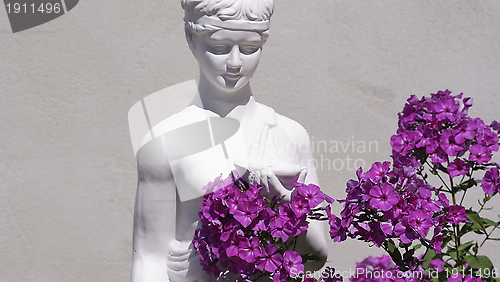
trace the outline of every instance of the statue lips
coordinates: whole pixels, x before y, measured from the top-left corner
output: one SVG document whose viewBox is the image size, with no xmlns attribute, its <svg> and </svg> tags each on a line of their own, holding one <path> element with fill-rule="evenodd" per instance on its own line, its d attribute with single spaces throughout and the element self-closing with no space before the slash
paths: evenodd
<svg viewBox="0 0 500 282">
<path fill-rule="evenodd" d="M 239 73 L 226 73 L 226 77 L 230 80 L 238 80 L 242 75 Z"/>
</svg>

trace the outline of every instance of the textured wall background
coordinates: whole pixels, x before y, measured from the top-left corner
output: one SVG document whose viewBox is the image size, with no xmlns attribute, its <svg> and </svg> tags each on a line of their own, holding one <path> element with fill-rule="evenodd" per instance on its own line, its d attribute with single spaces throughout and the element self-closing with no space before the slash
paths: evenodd
<svg viewBox="0 0 500 282">
<path fill-rule="evenodd" d="M 5 10 L 0 9 L 0 119 L 0 251 L 0 281 L 128 281 L 130 274 L 133 211 L 136 183 L 135 161 L 129 136 L 127 114 L 130 107 L 142 98 L 158 90 L 197 77 L 197 65 L 184 41 L 182 11 L 178 1 L 86 0 L 62 17 L 43 25 L 15 34 L 11 32 Z M 348 167 L 347 158 L 364 160 L 367 167 L 374 161 L 388 160 L 390 153 L 388 141 L 396 128 L 396 115 L 410 94 L 421 96 L 445 88 L 474 97 L 472 116 L 480 116 L 487 122 L 500 118 L 500 2 L 471 0 L 453 1 L 428 0 L 422 1 L 404 1 L 318 0 L 314 1 L 284 0 L 277 2 L 271 33 L 252 85 L 257 100 L 302 123 L 308 130 L 314 142 L 333 141 L 346 145 L 351 141 L 378 142 L 378 149 L 359 154 L 348 150 L 333 153 L 316 150 L 317 159 L 339 160 L 336 167 L 323 167 L 319 172 L 321 184 L 333 197 L 342 197 L 346 180 L 355 176 L 352 161 Z M 369 254 L 381 254 L 361 243 L 348 242 L 330 245 L 330 264 L 341 270 L 347 270 Z M 484 250 L 500 268 L 500 243 L 487 245 Z"/>
</svg>

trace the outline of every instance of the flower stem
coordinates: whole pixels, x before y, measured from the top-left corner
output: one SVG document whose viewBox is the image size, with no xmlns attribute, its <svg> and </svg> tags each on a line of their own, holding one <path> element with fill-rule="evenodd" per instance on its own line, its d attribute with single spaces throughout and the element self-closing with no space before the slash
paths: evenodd
<svg viewBox="0 0 500 282">
<path fill-rule="evenodd" d="M 455 263 L 458 263 L 462 261 L 462 260 L 459 256 L 459 246 L 461 245 L 460 240 L 461 242 L 461 236 L 459 230 L 459 225 L 457 224 L 453 224 L 453 226 L 455 249 L 458 261 Z M 454 185 L 453 182 L 453 178 L 448 174 L 450 185 L 452 188 L 451 194 L 452 198 L 452 202 L 454 206 L 455 205 L 457 204 L 456 197 L 456 193 L 458 192 L 453 189 Z"/>
</svg>

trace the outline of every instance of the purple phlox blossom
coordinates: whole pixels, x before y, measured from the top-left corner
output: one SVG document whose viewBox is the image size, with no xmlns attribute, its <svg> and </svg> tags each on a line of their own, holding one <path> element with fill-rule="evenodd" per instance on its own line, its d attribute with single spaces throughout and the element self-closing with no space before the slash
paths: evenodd
<svg viewBox="0 0 500 282">
<path fill-rule="evenodd" d="M 482 188 L 485 193 L 489 195 L 491 195 L 500 192 L 500 185 L 499 170 L 497 166 L 493 167 L 485 173 L 481 181 Z"/>
<path fill-rule="evenodd" d="M 270 209 L 266 209 L 266 211 L 270 219 L 269 228 L 275 228 L 280 226 L 284 226 L 285 224 L 289 222 L 290 218 L 286 206 L 281 206 L 278 208 L 278 212 L 276 212 Z"/>
<path fill-rule="evenodd" d="M 406 156 L 409 152 L 415 148 L 416 142 L 417 142 L 422 139 L 422 134 L 418 131 L 406 131 L 398 135 L 393 135 L 391 138 L 390 143 L 392 147 L 396 152 L 400 153 L 404 156 Z"/>
<path fill-rule="evenodd" d="M 366 172 L 364 174 L 362 178 L 365 179 L 371 179 L 374 183 L 378 183 L 385 176 L 386 176 L 389 171 L 391 163 L 387 161 L 386 161 L 382 163 L 378 162 L 373 163 L 370 169 Z"/>
<path fill-rule="evenodd" d="M 294 226 L 293 226 L 290 221 L 294 214 L 290 209 L 289 205 L 282 205 L 278 208 L 278 212 L 273 215 L 270 221 L 269 228 L 272 236 L 276 238 L 280 238 L 284 241 L 288 240 L 289 236 L 295 232 Z"/>
<path fill-rule="evenodd" d="M 271 220 L 277 213 L 272 210 L 273 209 L 267 208 L 262 208 L 258 216 L 253 220 L 251 225 L 249 226 L 255 231 L 268 231 Z"/>
<path fill-rule="evenodd" d="M 393 168 L 405 166 L 412 167 L 418 167 L 422 165 L 415 157 L 403 155 L 397 152 L 393 149 L 392 152 Z"/>
<path fill-rule="evenodd" d="M 470 122 L 470 118 L 460 121 L 457 125 L 453 127 L 452 132 L 454 139 L 458 144 L 462 144 L 467 140 L 471 140 L 475 137 L 476 133 L 477 126 L 473 123 Z"/>
<path fill-rule="evenodd" d="M 444 237 L 441 233 L 441 232 L 443 228 L 441 225 L 438 225 L 438 226 L 434 228 L 434 233 L 430 243 L 430 245 L 436 253 L 440 253 L 442 252 L 442 248 Z"/>
<path fill-rule="evenodd" d="M 477 143 L 488 147 L 493 151 L 498 151 L 499 147 L 498 141 L 499 141 L 498 133 L 493 132 L 491 127 L 484 124 L 484 123 L 485 122 L 478 118 L 473 120 L 478 124 L 476 139 Z"/>
<path fill-rule="evenodd" d="M 419 210 L 415 210 L 417 211 L 411 211 L 409 215 L 409 220 L 408 222 L 410 226 L 422 236 L 426 236 L 427 233 L 432 224 L 433 226 L 431 216 L 432 218 L 432 213 L 427 212 Z"/>
<path fill-rule="evenodd" d="M 448 160 L 448 154 L 440 147 L 438 147 L 435 152 L 430 155 L 432 162 L 437 163 L 446 163 Z"/>
<path fill-rule="evenodd" d="M 415 95 L 411 95 L 404 107 L 402 111 L 399 115 L 399 119 L 406 123 L 411 122 L 416 119 L 418 115 L 420 115 L 421 104 L 419 100 Z"/>
<path fill-rule="evenodd" d="M 448 165 L 447 170 L 451 178 L 458 176 L 465 175 L 469 172 L 471 166 L 460 158 L 456 158 L 455 160 Z"/>
<path fill-rule="evenodd" d="M 227 204 L 230 209 L 230 213 L 234 214 L 235 211 L 240 207 L 242 203 L 247 202 L 248 204 L 248 196 L 244 193 L 236 189 L 231 193 L 231 194 L 226 201 Z"/>
<path fill-rule="evenodd" d="M 257 264 L 257 268 L 261 270 L 264 270 L 270 272 L 275 272 L 282 264 L 283 259 L 281 254 L 277 252 L 279 250 L 277 246 L 272 244 L 271 244 L 263 248 L 261 254 L 260 259 Z"/>
<path fill-rule="evenodd" d="M 357 263 L 356 262 L 356 266 L 355 275 L 350 278 L 350 282 L 368 282 L 391 281 L 388 277 L 396 278 L 396 274 L 395 265 L 392 260 L 389 256 L 375 257 L 370 256 L 362 261 Z"/>
<path fill-rule="evenodd" d="M 440 210 L 441 206 L 440 202 L 432 199 L 432 191 L 425 187 L 419 187 L 417 191 L 418 196 L 419 196 L 417 200 L 418 204 L 418 207 L 422 208 L 422 209 L 434 212 L 436 212 Z"/>
<path fill-rule="evenodd" d="M 447 217 L 448 215 L 448 220 L 454 224 L 459 224 L 467 219 L 465 208 L 465 207 L 458 205 L 453 205 L 449 207 L 448 210 Z"/>
<path fill-rule="evenodd" d="M 225 179 L 221 179 L 222 175 L 222 173 L 212 182 L 210 182 L 201 189 L 207 190 L 210 192 L 215 192 L 222 189 L 229 190 L 233 183 L 231 176 Z"/>
<path fill-rule="evenodd" d="M 236 274 L 240 274 L 241 277 L 245 277 L 255 272 L 256 268 L 254 263 L 248 263 L 244 260 L 239 257 L 232 257 L 230 262 L 231 263 L 227 266 L 230 272 Z"/>
<path fill-rule="evenodd" d="M 443 270 L 442 266 L 446 265 L 446 263 L 440 259 L 435 259 L 430 262 L 430 268 L 434 268 L 435 269 L 439 272 L 443 271 Z"/>
<path fill-rule="evenodd" d="M 275 227 L 271 229 L 271 233 L 272 237 L 279 238 L 280 238 L 284 241 L 288 240 L 289 236 L 294 233 L 294 227 L 289 223 L 291 222 L 288 222 L 281 226 L 275 226 Z"/>
<path fill-rule="evenodd" d="M 297 217 L 300 217 L 309 213 L 310 213 L 311 210 L 309 205 L 309 201 L 303 197 L 298 195 L 296 195 L 289 204 L 290 208 Z"/>
<path fill-rule="evenodd" d="M 410 243 L 414 240 L 418 239 L 420 237 L 419 236 L 416 232 L 408 223 L 408 217 L 406 216 L 401 219 L 402 222 L 397 223 L 394 227 L 393 232 L 393 237 L 398 238 L 405 244 Z"/>
<path fill-rule="evenodd" d="M 486 147 L 476 144 L 470 146 L 469 151 L 470 152 L 468 160 L 471 161 L 475 161 L 479 164 L 484 164 L 490 161 L 491 159 L 491 150 L 487 147 Z"/>
<path fill-rule="evenodd" d="M 241 238 L 238 236 L 233 236 L 233 238 L 224 242 L 223 245 L 225 247 L 226 255 L 229 257 L 233 257 L 238 255 L 240 249 L 239 245 L 242 238 Z"/>
<path fill-rule="evenodd" d="M 498 121 L 493 121 L 490 125 L 490 127 L 494 130 L 498 132 L 500 132 L 500 123 L 496 122 Z"/>
<path fill-rule="evenodd" d="M 299 186 L 295 188 L 295 190 L 292 194 L 292 196 L 300 195 L 301 196 L 308 201 L 309 207 L 311 208 L 315 208 L 325 200 L 329 201 L 331 198 L 322 192 L 319 186 L 312 184 L 307 185 L 301 184 Z"/>
<path fill-rule="evenodd" d="M 261 250 L 259 238 L 255 237 L 253 237 L 249 239 L 247 238 L 241 238 L 240 242 L 239 243 L 239 249 L 238 256 L 242 259 L 249 263 L 254 263 L 259 257 L 261 253 Z"/>
<path fill-rule="evenodd" d="M 465 117 L 468 113 L 468 109 L 473 106 L 473 98 L 469 97 L 466 97 L 461 101 L 459 110 L 462 111 Z"/>
<path fill-rule="evenodd" d="M 243 227 L 248 227 L 257 216 L 259 213 L 258 206 L 253 203 L 249 202 L 242 202 L 236 207 L 233 213 L 235 219 L 242 224 Z"/>
<path fill-rule="evenodd" d="M 274 272 L 272 278 L 274 282 L 282 282 L 286 281 L 289 276 L 289 272 L 283 267 L 283 264 L 278 270 Z"/>
<path fill-rule="evenodd" d="M 290 220 L 288 224 L 291 226 L 289 236 L 293 237 L 297 236 L 301 233 L 305 231 L 309 226 L 308 222 L 306 220 L 306 215 L 301 216 L 303 217 L 294 217 L 290 218 Z"/>
<path fill-rule="evenodd" d="M 376 222 L 370 222 L 369 225 L 370 230 L 369 237 L 368 237 L 370 241 L 374 242 L 376 246 L 380 248 L 387 237 L 383 230 L 382 230 L 380 222 L 374 221 Z"/>
<path fill-rule="evenodd" d="M 418 131 L 422 133 L 422 137 L 421 139 L 416 145 L 417 148 L 425 147 L 427 155 L 428 154 L 435 153 L 437 148 L 439 147 L 439 143 L 434 139 L 434 133 L 431 127 L 428 126 L 423 124 L 420 124 L 417 128 Z"/>
<path fill-rule="evenodd" d="M 464 149 L 464 147 L 459 144 L 455 139 L 453 134 L 451 130 L 444 130 L 442 133 L 441 141 L 440 143 L 440 147 L 450 156 L 456 156 L 460 151 Z"/>
<path fill-rule="evenodd" d="M 395 191 L 393 186 L 389 184 L 385 183 L 384 184 L 378 185 L 373 186 L 368 195 L 366 195 L 362 198 L 365 200 L 369 200 L 372 207 L 376 209 L 381 209 L 382 211 L 386 211 L 390 209 L 399 202 L 400 198 L 399 194 Z"/>
<path fill-rule="evenodd" d="M 257 184 L 253 184 L 255 185 L 250 186 L 247 191 L 245 191 L 246 196 L 247 196 L 249 201 L 257 200 L 261 199 L 262 201 L 263 197 L 259 196 L 261 191 L 262 191 L 263 187 Z"/>
<path fill-rule="evenodd" d="M 417 170 L 413 166 L 401 165 L 395 165 L 393 170 L 388 174 L 395 177 L 396 177 L 399 182 L 401 182 L 401 185 L 409 179 L 416 175 L 417 174 Z"/>
<path fill-rule="evenodd" d="M 216 264 L 219 260 L 215 259 L 210 247 L 206 243 L 206 242 L 201 241 L 198 247 L 197 251 L 199 255 L 200 261 L 201 264 L 205 272 L 209 273 L 207 274 L 219 275 L 220 271 Z"/>
<path fill-rule="evenodd" d="M 436 118 L 439 120 L 446 120 L 450 121 L 450 122 L 455 120 L 455 114 L 459 107 L 459 105 L 452 97 L 448 98 L 440 99 L 431 104 L 432 109 L 436 114 Z"/>
<path fill-rule="evenodd" d="M 347 239 L 346 231 L 345 227 L 343 227 L 341 223 L 341 219 L 331 213 L 330 206 L 328 206 L 326 211 L 329 219 L 329 224 L 330 228 L 329 233 L 334 242 L 339 242 L 343 241 Z"/>
<path fill-rule="evenodd" d="M 225 217 L 229 211 L 229 208 L 228 208 L 226 203 L 221 199 L 214 199 L 211 206 L 210 207 L 210 214 L 212 218 L 214 218 Z"/>
<path fill-rule="evenodd" d="M 444 208 L 449 207 L 449 200 L 444 193 L 439 193 L 438 195 L 437 193 L 438 199 L 439 201 Z"/>
<path fill-rule="evenodd" d="M 304 272 L 304 266 L 302 263 L 302 259 L 299 253 L 298 253 L 294 251 L 288 250 L 284 252 L 283 257 L 283 266 L 290 275 L 292 277 L 296 276 Z"/>
</svg>

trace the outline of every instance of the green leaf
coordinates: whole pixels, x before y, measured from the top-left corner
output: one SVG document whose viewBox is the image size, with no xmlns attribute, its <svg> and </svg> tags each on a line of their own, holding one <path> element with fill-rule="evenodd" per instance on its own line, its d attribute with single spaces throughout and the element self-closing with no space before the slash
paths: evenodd
<svg viewBox="0 0 500 282">
<path fill-rule="evenodd" d="M 449 247 L 448 254 L 454 261 L 458 261 L 458 255 L 455 249 L 450 249 Z"/>
<path fill-rule="evenodd" d="M 499 224 L 498 223 L 494 221 L 487 218 L 482 218 L 483 222 L 483 224 L 485 227 L 486 228 L 491 226 L 495 226 Z"/>
<path fill-rule="evenodd" d="M 426 252 L 423 258 L 425 261 L 423 265 L 424 269 L 430 268 L 429 267 L 431 262 L 436 255 L 435 251 L 431 248 L 427 248 Z"/>
<path fill-rule="evenodd" d="M 475 241 L 470 241 L 458 247 L 459 252 L 460 251 L 464 251 L 467 252 L 475 243 Z"/>
<path fill-rule="evenodd" d="M 463 235 L 473 230 L 473 224 L 471 223 L 468 223 L 464 224 L 460 230 L 460 235 Z"/>
<path fill-rule="evenodd" d="M 465 259 L 469 266 L 475 269 L 483 270 L 486 269 L 490 269 L 490 271 L 493 267 L 493 265 L 490 259 L 486 256 L 465 256 Z"/>
<path fill-rule="evenodd" d="M 315 255 L 313 254 L 305 254 L 301 255 L 303 263 L 312 262 L 322 262 L 323 260 Z"/>
<path fill-rule="evenodd" d="M 386 248 L 387 251 L 395 263 L 398 264 L 403 259 L 399 250 L 396 246 L 392 241 L 393 240 L 389 240 L 385 242 Z"/>
<path fill-rule="evenodd" d="M 459 184 L 454 187 L 454 191 L 461 191 L 459 190 L 465 191 L 470 188 L 478 184 L 477 183 L 474 179 L 473 179 L 471 179 L 469 180 Z"/>
<path fill-rule="evenodd" d="M 473 224 L 473 229 L 480 230 L 486 233 L 486 230 L 483 224 L 482 218 L 481 218 L 477 212 L 471 210 L 467 210 L 466 213 L 467 217 Z"/>
<path fill-rule="evenodd" d="M 473 251 L 474 255 L 477 255 L 479 247 L 477 243 L 476 243 L 473 248 Z"/>
</svg>

